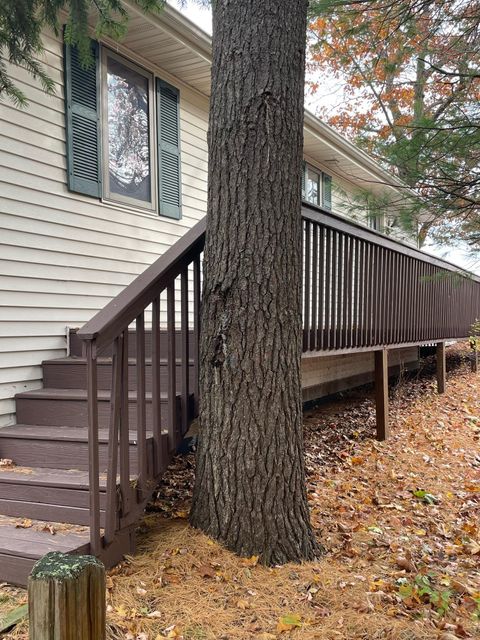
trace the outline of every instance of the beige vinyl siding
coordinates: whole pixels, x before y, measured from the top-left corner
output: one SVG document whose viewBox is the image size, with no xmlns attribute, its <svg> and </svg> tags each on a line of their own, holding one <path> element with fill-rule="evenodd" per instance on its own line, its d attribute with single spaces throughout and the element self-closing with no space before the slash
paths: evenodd
<svg viewBox="0 0 480 640">
<path fill-rule="evenodd" d="M 81 326 L 199 220 L 205 215 L 207 192 L 207 150 L 206 137 L 208 100 L 158 68 L 151 68 L 158 76 L 180 88 L 180 129 L 182 170 L 182 219 L 174 220 L 121 205 L 102 203 L 95 199 L 68 192 L 66 185 L 66 165 L 62 46 L 61 40 L 49 33 L 44 38 L 46 53 L 43 59 L 58 91 L 55 96 L 47 96 L 35 81 L 22 69 L 12 68 L 12 75 L 29 100 L 29 108 L 21 110 L 6 102 L 0 104 L 0 425 L 14 422 L 15 393 L 41 387 L 41 360 L 64 356 L 66 352 L 66 328 Z"/>
</svg>

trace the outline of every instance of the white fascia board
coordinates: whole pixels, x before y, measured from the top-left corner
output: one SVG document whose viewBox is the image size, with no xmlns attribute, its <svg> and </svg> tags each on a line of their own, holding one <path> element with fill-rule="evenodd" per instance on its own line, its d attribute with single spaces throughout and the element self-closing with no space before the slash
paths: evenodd
<svg viewBox="0 0 480 640">
<path fill-rule="evenodd" d="M 306 129 L 310 129 L 309 133 L 313 134 L 320 140 L 326 144 L 335 152 L 340 154 L 361 170 L 367 172 L 381 184 L 395 190 L 401 189 L 403 191 L 414 195 L 412 191 L 400 180 L 386 171 L 374 160 L 371 157 L 338 133 L 331 127 L 320 120 L 310 112 L 305 109 L 304 125 Z"/>
</svg>

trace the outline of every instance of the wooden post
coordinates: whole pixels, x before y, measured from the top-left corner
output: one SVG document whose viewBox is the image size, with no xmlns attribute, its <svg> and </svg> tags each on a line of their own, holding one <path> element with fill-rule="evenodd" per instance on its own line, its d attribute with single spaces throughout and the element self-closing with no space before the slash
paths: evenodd
<svg viewBox="0 0 480 640">
<path fill-rule="evenodd" d="M 437 390 L 439 394 L 443 394 L 445 392 L 446 372 L 445 344 L 446 342 L 438 342 L 436 348 L 436 355 L 437 377 Z"/>
<path fill-rule="evenodd" d="M 471 371 L 475 373 L 479 372 L 478 371 L 478 352 L 476 348 L 474 348 L 471 355 L 470 361 L 471 367 Z"/>
<path fill-rule="evenodd" d="M 376 418 L 377 440 L 381 441 L 386 440 L 389 436 L 389 415 L 388 392 L 388 353 L 386 349 L 374 352 L 375 366 L 375 391 L 376 413 Z"/>
<path fill-rule="evenodd" d="M 93 556 L 70 555 L 57 552 L 49 552 L 34 565 L 28 581 L 29 618 L 30 640 L 106 640 L 106 630 L 105 570 L 103 564 Z"/>
</svg>

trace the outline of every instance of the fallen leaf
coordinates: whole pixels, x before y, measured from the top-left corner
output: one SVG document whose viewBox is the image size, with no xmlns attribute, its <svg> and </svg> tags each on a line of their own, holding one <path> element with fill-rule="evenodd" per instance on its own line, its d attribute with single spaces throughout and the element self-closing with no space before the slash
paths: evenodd
<svg viewBox="0 0 480 640">
<path fill-rule="evenodd" d="M 405 570 L 409 572 L 411 572 L 415 571 L 415 566 L 412 561 L 405 557 L 401 556 L 397 557 L 395 562 L 400 568 Z"/>
<path fill-rule="evenodd" d="M 252 556 L 248 558 L 243 558 L 240 560 L 240 564 L 245 567 L 253 567 L 257 565 L 258 564 L 259 556 Z"/>
<path fill-rule="evenodd" d="M 281 633 L 286 632 L 290 632 L 297 627 L 301 627 L 302 625 L 301 620 L 301 616 L 297 614 L 288 614 L 281 617 L 278 622 L 276 628 L 277 632 Z"/>
<path fill-rule="evenodd" d="M 181 519 L 188 519 L 189 515 L 189 511 L 187 510 L 179 509 L 181 510 L 174 511 L 172 515 L 173 515 L 173 517 Z"/>
<path fill-rule="evenodd" d="M 205 564 L 200 566 L 197 570 L 201 577 L 208 578 L 215 578 L 216 573 L 215 570 L 209 565 Z"/>
</svg>

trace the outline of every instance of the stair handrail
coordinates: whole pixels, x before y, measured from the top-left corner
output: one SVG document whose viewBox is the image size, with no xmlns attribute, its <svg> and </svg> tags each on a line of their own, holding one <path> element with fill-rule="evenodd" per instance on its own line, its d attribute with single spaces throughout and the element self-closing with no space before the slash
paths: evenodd
<svg viewBox="0 0 480 640">
<path fill-rule="evenodd" d="M 203 218 L 78 331 L 77 335 L 84 343 L 83 351 L 86 359 L 88 432 L 90 539 L 91 554 L 99 556 L 104 548 L 119 541 L 118 532 L 132 526 L 139 509 L 152 490 L 152 484 L 165 468 L 169 456 L 176 448 L 188 428 L 188 421 L 191 414 L 189 368 L 192 360 L 194 369 L 194 397 L 198 399 L 198 356 L 201 286 L 201 255 L 205 241 L 206 219 Z M 97 371 L 98 355 L 107 348 L 111 348 L 112 372 L 108 434 L 108 456 L 103 541 L 101 533 L 99 406 Z M 137 458 L 136 481 L 132 486 L 133 463 L 130 452 L 131 443 L 129 393 L 129 327 L 135 321 L 135 338 L 136 416 L 135 453 Z M 145 313 L 150 306 L 152 314 L 151 400 L 153 451 L 149 449 L 149 437 L 147 431 L 147 403 L 145 329 Z M 160 296 L 166 291 L 167 306 L 164 324 L 167 337 L 167 379 L 162 389 L 160 370 L 160 347 L 161 325 Z M 178 277 L 180 281 L 180 353 L 181 375 L 180 410 L 177 403 L 177 355 L 176 351 L 177 309 L 177 296 L 175 284 Z M 190 304 L 189 281 L 193 277 L 193 310 Z M 164 417 L 161 412 L 162 396 L 166 401 L 167 411 Z M 193 311 L 193 341 L 190 345 L 191 333 L 190 318 Z"/>
</svg>

